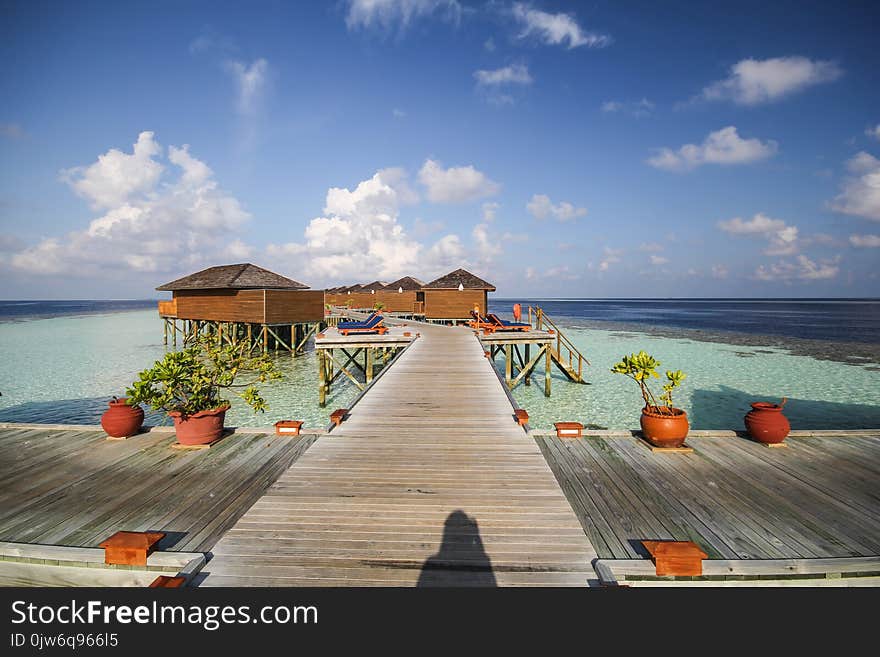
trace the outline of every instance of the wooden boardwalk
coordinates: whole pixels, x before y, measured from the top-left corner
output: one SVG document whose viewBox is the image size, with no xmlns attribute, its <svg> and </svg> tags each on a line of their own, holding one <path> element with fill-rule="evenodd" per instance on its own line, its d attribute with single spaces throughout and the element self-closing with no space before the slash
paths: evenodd
<svg viewBox="0 0 880 657">
<path fill-rule="evenodd" d="M 639 541 L 643 539 L 694 540 L 713 559 L 808 559 L 880 556 L 880 430 L 857 432 L 817 432 L 809 436 L 789 436 L 785 448 L 771 449 L 729 432 L 717 432 L 728 436 L 691 434 L 686 441 L 695 451 L 690 454 L 664 454 L 650 451 L 637 437 L 618 435 L 604 435 L 562 440 L 550 436 L 537 439 L 601 559 L 633 559 L 647 556 Z"/>
<path fill-rule="evenodd" d="M 0 429 L 0 541 L 37 544 L 92 547 L 119 530 L 136 531 L 158 530 L 168 533 L 159 548 L 174 551 L 207 551 L 264 491 L 314 440 L 314 436 L 290 437 L 243 430 L 226 437 L 208 450 L 188 451 L 170 449 L 176 439 L 170 430 L 156 430 L 121 441 L 108 441 L 100 427 L 34 428 L 12 426 Z"/>
<path fill-rule="evenodd" d="M 381 376 L 351 410 L 350 418 L 328 436 L 319 438 L 214 547 L 202 585 L 234 586 L 261 585 L 562 585 L 585 586 L 594 573 L 590 561 L 597 556 L 534 440 L 514 422 L 512 403 L 470 329 L 418 325 L 422 336 Z"/>
</svg>

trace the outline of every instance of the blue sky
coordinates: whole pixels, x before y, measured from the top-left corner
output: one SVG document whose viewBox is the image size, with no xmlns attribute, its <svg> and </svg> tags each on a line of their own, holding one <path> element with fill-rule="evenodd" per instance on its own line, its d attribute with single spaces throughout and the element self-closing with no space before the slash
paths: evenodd
<svg viewBox="0 0 880 657">
<path fill-rule="evenodd" d="M 356 0 L 337 2 L 3 3 L 0 36 L 0 272 L 4 298 L 92 298 L 153 297 L 155 285 L 206 266 L 249 260 L 317 287 L 414 275 L 426 280 L 462 265 L 496 283 L 499 296 L 662 297 L 715 296 L 880 296 L 880 84 L 876 32 L 880 11 L 876 3 L 704 3 L 405 0 Z"/>
</svg>

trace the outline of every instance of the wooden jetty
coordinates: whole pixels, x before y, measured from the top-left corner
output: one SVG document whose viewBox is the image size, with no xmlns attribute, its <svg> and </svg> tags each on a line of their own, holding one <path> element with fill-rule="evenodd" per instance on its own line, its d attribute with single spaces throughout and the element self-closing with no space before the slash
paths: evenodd
<svg viewBox="0 0 880 657">
<path fill-rule="evenodd" d="M 534 440 L 514 420 L 514 406 L 471 329 L 418 325 L 420 335 L 349 411 L 349 418 L 328 435 L 320 438 L 253 506 L 214 547 L 202 586 L 288 585 L 559 585 L 584 586 L 595 576 L 590 561 L 597 556 Z"/>
<path fill-rule="evenodd" d="M 694 452 L 687 454 L 663 454 L 651 451 L 634 432 L 585 432 L 582 439 L 536 438 L 598 554 L 597 568 L 606 580 L 653 582 L 668 582 L 676 578 L 655 577 L 641 540 L 695 541 L 708 555 L 705 581 L 728 582 L 826 583 L 828 577 L 860 583 L 854 575 L 871 576 L 874 585 L 880 584 L 880 466 L 880 431 L 792 432 L 783 449 L 770 449 L 733 431 L 692 431 L 687 439 Z"/>
<path fill-rule="evenodd" d="M 172 427 L 157 427 L 123 441 L 109 441 L 100 426 L 0 425 L 0 541 L 92 548 L 117 531 L 165 531 L 167 536 L 160 546 L 163 551 L 208 551 L 218 539 L 262 494 L 267 487 L 315 440 L 315 433 L 295 437 L 274 435 L 263 430 L 236 430 L 208 450 L 184 451 L 170 448 L 176 440 Z"/>
</svg>

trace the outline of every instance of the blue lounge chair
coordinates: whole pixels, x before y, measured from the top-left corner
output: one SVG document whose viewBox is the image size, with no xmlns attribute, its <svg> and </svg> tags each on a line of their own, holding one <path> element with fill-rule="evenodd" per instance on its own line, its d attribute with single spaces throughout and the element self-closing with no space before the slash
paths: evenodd
<svg viewBox="0 0 880 657">
<path fill-rule="evenodd" d="M 493 313 L 488 313 L 486 317 L 490 321 L 495 325 L 495 330 L 517 330 L 524 331 L 529 330 L 533 327 L 528 323 L 514 322 L 503 320 Z"/>
<path fill-rule="evenodd" d="M 358 328 L 370 328 L 376 325 L 377 321 L 381 321 L 382 317 L 380 313 L 374 311 L 367 319 L 358 321 L 349 321 L 341 322 L 336 326 L 339 328 L 353 329 Z"/>
</svg>

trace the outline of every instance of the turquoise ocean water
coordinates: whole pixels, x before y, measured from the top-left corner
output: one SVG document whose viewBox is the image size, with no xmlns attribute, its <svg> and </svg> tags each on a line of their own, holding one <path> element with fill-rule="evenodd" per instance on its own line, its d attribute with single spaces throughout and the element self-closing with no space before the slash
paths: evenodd
<svg viewBox="0 0 880 657">
<path fill-rule="evenodd" d="M 590 385 L 572 384 L 554 369 L 552 398 L 543 397 L 543 371 L 539 369 L 532 387 L 520 386 L 513 393 L 519 404 L 529 411 L 534 428 L 551 428 L 554 421 L 573 420 L 612 429 L 637 428 L 641 400 L 634 382 L 610 373 L 610 367 L 624 354 L 644 348 L 660 360 L 664 369 L 683 369 L 689 376 L 674 402 L 689 413 L 693 429 L 740 428 L 750 401 L 790 398 L 785 410 L 794 428 L 880 428 L 880 370 L 874 362 L 855 365 L 793 353 L 778 346 L 767 346 L 754 339 L 751 344 L 698 341 L 681 335 L 653 335 L 649 331 L 608 329 L 580 326 L 578 320 L 559 320 L 567 335 L 593 364 L 586 369 Z M 0 322 L 0 421 L 97 424 L 110 396 L 121 395 L 139 371 L 163 356 L 162 324 L 154 309 Z M 281 353 L 276 359 L 286 378 L 264 389 L 271 410 L 255 416 L 243 403 L 234 401 L 226 423 L 233 426 L 267 426 L 279 419 L 305 419 L 306 426 L 325 427 L 331 410 L 348 405 L 359 391 L 347 382 L 335 386 L 324 410 L 317 404 L 317 362 L 313 351 L 295 359 Z M 154 424 L 166 421 L 160 414 L 149 419 Z"/>
</svg>

